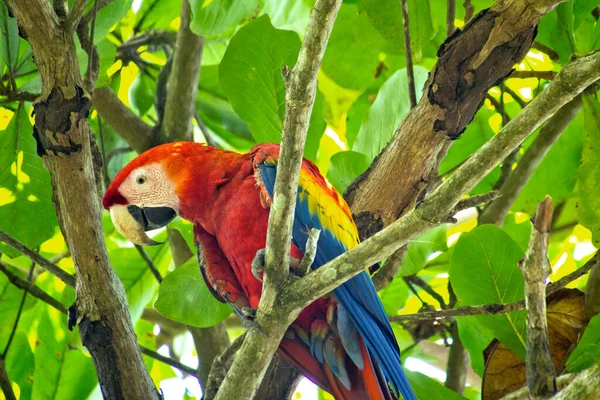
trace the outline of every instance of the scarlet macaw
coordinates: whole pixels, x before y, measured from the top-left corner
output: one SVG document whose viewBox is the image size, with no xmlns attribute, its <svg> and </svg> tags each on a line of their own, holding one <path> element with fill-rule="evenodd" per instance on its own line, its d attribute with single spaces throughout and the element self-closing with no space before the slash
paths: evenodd
<svg viewBox="0 0 600 400">
<path fill-rule="evenodd" d="M 158 146 L 138 156 L 118 173 L 105 193 L 102 205 L 109 210 L 115 227 L 132 242 L 143 245 L 156 244 L 144 232 L 166 225 L 177 215 L 194 223 L 194 235 L 205 256 L 206 266 L 202 272 L 205 282 L 218 300 L 228 302 L 241 315 L 245 307 L 258 308 L 262 284 L 252 273 L 252 262 L 257 252 L 265 247 L 269 209 L 273 193 L 280 146 L 273 144 L 256 145 L 248 154 L 240 154 L 190 142 L 181 142 Z M 279 348 L 279 352 L 316 384 L 339 399 L 393 399 L 400 393 L 405 399 L 412 400 L 416 398 L 402 368 L 396 339 L 369 275 L 363 272 L 306 308 L 290 327 Z M 318 268 L 359 243 L 358 234 L 349 209 L 342 197 L 327 183 L 313 163 L 303 160 L 300 176 L 293 228 L 291 255 L 300 259 L 305 249 L 310 228 L 321 229 L 313 268 Z"/>
</svg>

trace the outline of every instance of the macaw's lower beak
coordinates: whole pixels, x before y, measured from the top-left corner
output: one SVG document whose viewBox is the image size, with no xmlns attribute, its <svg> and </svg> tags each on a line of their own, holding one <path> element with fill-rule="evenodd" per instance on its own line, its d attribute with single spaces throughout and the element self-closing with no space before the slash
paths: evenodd
<svg viewBox="0 0 600 400">
<path fill-rule="evenodd" d="M 141 208 L 134 205 L 116 205 L 110 208 L 110 214 L 114 225 L 119 232 L 133 243 L 140 245 L 157 245 L 162 244 L 151 239 L 145 232 L 160 228 L 166 225 L 175 218 L 176 213 L 173 209 L 166 207 L 149 207 Z"/>
</svg>

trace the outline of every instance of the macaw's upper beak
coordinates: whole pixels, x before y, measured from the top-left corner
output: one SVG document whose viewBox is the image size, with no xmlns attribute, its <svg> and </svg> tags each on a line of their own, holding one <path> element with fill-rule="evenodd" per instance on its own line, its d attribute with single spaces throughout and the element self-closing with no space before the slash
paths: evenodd
<svg viewBox="0 0 600 400">
<path fill-rule="evenodd" d="M 166 225 L 175 218 L 176 213 L 173 209 L 166 207 L 147 207 L 143 208 L 133 205 L 115 205 L 110 208 L 110 214 L 114 225 L 119 232 L 133 243 L 140 245 L 157 245 L 162 244 L 151 239 L 145 232 L 160 228 Z"/>
</svg>

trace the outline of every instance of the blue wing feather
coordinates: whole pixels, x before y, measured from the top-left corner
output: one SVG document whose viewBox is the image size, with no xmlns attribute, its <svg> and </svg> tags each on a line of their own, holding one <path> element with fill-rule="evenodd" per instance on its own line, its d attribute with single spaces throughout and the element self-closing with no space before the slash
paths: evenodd
<svg viewBox="0 0 600 400">
<path fill-rule="evenodd" d="M 396 393 L 400 392 L 406 400 L 416 400 L 414 393 L 402 368 L 398 345 L 385 312 L 369 275 L 365 271 L 357 275 L 333 291 L 334 295 L 342 306 L 346 309 L 370 353 L 381 369 L 385 377 L 392 385 Z M 329 230 L 324 227 L 318 213 L 311 213 L 306 200 L 306 193 L 302 196 L 304 188 L 299 187 L 292 233 L 293 242 L 304 252 L 308 238 L 308 233 L 312 227 L 321 230 L 317 246 L 317 251 L 313 265 L 314 270 L 348 250 L 344 244 Z M 265 188 L 272 199 L 273 195 L 277 164 L 272 161 L 259 164 L 261 178 Z M 348 330 L 347 341 L 355 340 Z M 352 352 L 352 346 L 347 346 L 346 350 Z M 353 359 L 356 354 L 349 354 Z M 320 359 L 324 355 L 319 353 Z"/>
</svg>

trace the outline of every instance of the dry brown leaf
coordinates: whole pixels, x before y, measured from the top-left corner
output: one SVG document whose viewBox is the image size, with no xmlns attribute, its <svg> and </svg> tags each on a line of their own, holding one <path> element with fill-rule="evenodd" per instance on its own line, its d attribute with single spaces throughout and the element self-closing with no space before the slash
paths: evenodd
<svg viewBox="0 0 600 400">
<path fill-rule="evenodd" d="M 584 301 L 584 293 L 576 289 L 562 289 L 549 297 L 547 301 L 547 312 L 549 347 L 556 371 L 560 373 L 569 354 L 577 343 L 589 318 L 585 310 Z M 509 349 L 495 339 L 484 351 L 485 367 L 482 385 L 482 400 L 496 400 L 523 387 L 526 382 L 526 364 Z"/>
</svg>

